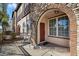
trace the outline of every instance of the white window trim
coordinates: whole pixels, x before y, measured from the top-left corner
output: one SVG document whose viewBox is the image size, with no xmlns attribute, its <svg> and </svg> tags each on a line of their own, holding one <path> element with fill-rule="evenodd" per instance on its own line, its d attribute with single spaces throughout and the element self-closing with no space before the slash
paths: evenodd
<svg viewBox="0 0 79 59">
<path fill-rule="evenodd" d="M 48 19 L 48 36 L 57 37 L 65 38 L 69 38 L 70 37 L 63 36 L 59 36 L 58 33 L 58 18 L 61 17 L 66 16 L 68 15 L 63 15 L 61 16 L 55 17 Z M 56 35 L 50 35 L 49 28 L 49 21 L 52 19 L 56 19 L 56 27 L 57 31 L 56 29 Z M 69 26 L 69 25 L 68 24 L 68 26 Z M 70 33 L 69 32 L 69 34 L 70 34 Z"/>
<path fill-rule="evenodd" d="M 58 36 L 58 16 L 56 19 L 56 36 Z"/>
</svg>

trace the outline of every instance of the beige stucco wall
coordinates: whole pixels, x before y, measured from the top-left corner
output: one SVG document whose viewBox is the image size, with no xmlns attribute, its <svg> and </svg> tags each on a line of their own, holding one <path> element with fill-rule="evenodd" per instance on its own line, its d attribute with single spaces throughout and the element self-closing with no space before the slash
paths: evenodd
<svg viewBox="0 0 79 59">
<path fill-rule="evenodd" d="M 18 25 L 20 25 L 20 33 L 23 33 L 23 23 L 27 24 L 26 23 L 26 17 L 22 18 L 17 24 Z M 25 29 L 26 29 L 26 28 L 25 27 Z"/>
<path fill-rule="evenodd" d="M 24 17 L 16 24 L 19 25 L 20 25 L 20 33 L 23 33 L 23 24 L 24 22 L 26 26 L 26 21 L 29 20 L 29 15 L 28 15 Z M 26 32 L 27 27 L 24 27 L 24 31 L 26 34 L 27 30 Z"/>
<path fill-rule="evenodd" d="M 15 23 L 16 19 L 15 20 L 16 16 L 16 12 L 14 12 L 13 17 L 13 25 L 15 30 L 16 28 L 16 21 Z"/>
<path fill-rule="evenodd" d="M 17 12 L 17 17 L 22 13 L 24 4 L 21 4 L 21 5 Z"/>
</svg>

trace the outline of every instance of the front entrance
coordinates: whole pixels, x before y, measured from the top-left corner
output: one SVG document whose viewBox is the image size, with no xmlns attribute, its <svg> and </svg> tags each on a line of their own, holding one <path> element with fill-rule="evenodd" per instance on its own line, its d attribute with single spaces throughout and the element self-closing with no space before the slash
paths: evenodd
<svg viewBox="0 0 79 59">
<path fill-rule="evenodd" d="M 40 42 L 44 41 L 45 39 L 45 24 L 44 23 L 40 23 Z"/>
<path fill-rule="evenodd" d="M 44 12 L 40 15 L 39 22 L 38 22 L 38 34 L 37 34 L 38 37 L 37 38 L 38 38 L 38 41 L 37 41 L 39 45 L 40 41 L 43 41 L 45 39 L 45 41 L 50 42 L 50 43 L 57 43 L 57 44 L 65 45 L 68 46 L 69 45 L 70 48 L 70 55 L 74 56 L 77 55 L 77 23 L 76 23 L 76 17 L 75 17 L 74 11 L 72 9 L 67 6 L 65 4 L 52 4 L 47 7 L 47 10 L 44 11 Z M 65 24 L 66 22 L 64 23 L 64 21 L 60 21 L 61 19 L 59 18 L 60 20 L 58 20 L 57 18 L 60 17 L 61 15 L 65 15 L 68 16 L 68 19 L 69 19 L 69 26 L 68 26 L 69 27 L 69 30 L 66 32 L 67 29 L 66 29 L 66 26 L 65 25 L 67 25 L 67 24 Z M 49 26 L 49 22 L 48 21 L 49 21 L 49 19 L 54 19 L 56 17 L 56 20 L 58 20 L 58 21 L 53 21 L 53 22 L 52 21 L 50 21 L 51 24 L 54 24 L 52 25 L 52 29 L 50 24 L 50 27 L 48 27 Z M 70 40 L 68 40 L 66 39 L 67 37 L 63 37 L 63 35 L 65 36 L 70 36 L 68 37 Z M 45 32 L 44 32 L 44 27 L 43 26 L 45 26 Z M 65 27 L 63 27 L 63 23 L 65 24 L 64 26 L 65 26 Z M 59 21 L 59 24 L 57 24 L 57 22 Z M 45 23 L 45 25 L 40 23 Z M 57 37 L 55 35 L 57 35 L 58 36 L 59 35 L 59 37 Z M 65 32 L 64 32 L 64 29 L 66 29 Z M 62 25 L 61 27 L 60 25 Z M 57 29 L 56 31 L 55 29 Z M 63 33 L 65 33 L 64 35 Z M 67 33 L 69 34 L 67 35 Z M 51 36 L 50 34 L 52 34 Z M 44 39 L 41 38 L 44 38 Z M 59 16 L 57 17 L 57 16 Z M 56 22 L 56 24 L 55 23 Z M 57 27 L 57 26 L 59 26 Z M 60 30 L 58 31 L 58 30 Z M 70 31 L 68 32 L 68 31 Z M 62 32 L 60 33 L 60 32 Z M 55 33 L 57 33 L 55 34 Z M 65 20 L 65 19 L 64 19 Z M 52 22 L 52 23 L 51 22 Z M 54 23 L 53 22 L 54 22 Z M 42 34 L 43 33 L 43 34 Z M 61 42 L 60 42 L 61 41 Z"/>
</svg>

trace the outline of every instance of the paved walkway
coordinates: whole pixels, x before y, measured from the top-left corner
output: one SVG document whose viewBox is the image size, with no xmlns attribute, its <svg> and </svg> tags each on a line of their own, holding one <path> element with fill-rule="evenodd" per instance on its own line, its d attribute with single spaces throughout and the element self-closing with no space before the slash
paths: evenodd
<svg viewBox="0 0 79 59">
<path fill-rule="evenodd" d="M 33 50 L 33 46 L 30 44 L 28 45 L 23 46 L 23 47 L 30 55 L 35 56 L 69 56 L 69 49 L 67 48 L 55 46 L 49 45 L 51 44 L 44 46 L 40 46 L 40 48 L 34 49 Z"/>
<path fill-rule="evenodd" d="M 9 41 L 5 41 L 2 45 L 2 47 L 0 44 L 1 51 L 0 56 L 24 56 L 24 54 L 20 49 L 18 46 L 22 45 L 22 40 L 18 40 L 20 41 L 13 41 L 15 42 Z"/>
<path fill-rule="evenodd" d="M 34 56 L 69 56 L 69 49 L 67 48 L 56 46 L 52 44 L 42 45 L 39 47 L 41 48 L 33 49 L 33 46 L 32 45 L 27 43 L 23 43 L 23 40 L 15 40 L 17 41 L 13 41 L 9 42 L 11 41 L 6 41 L 0 46 L 1 50 L 0 56 L 31 56 L 29 55 Z"/>
</svg>

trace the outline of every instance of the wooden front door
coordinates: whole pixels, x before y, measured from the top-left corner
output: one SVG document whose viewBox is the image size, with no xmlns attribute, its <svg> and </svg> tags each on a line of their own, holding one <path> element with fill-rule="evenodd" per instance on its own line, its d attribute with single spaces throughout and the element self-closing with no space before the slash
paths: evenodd
<svg viewBox="0 0 79 59">
<path fill-rule="evenodd" d="M 40 42 L 41 42 L 45 40 L 45 23 L 40 23 Z"/>
</svg>

